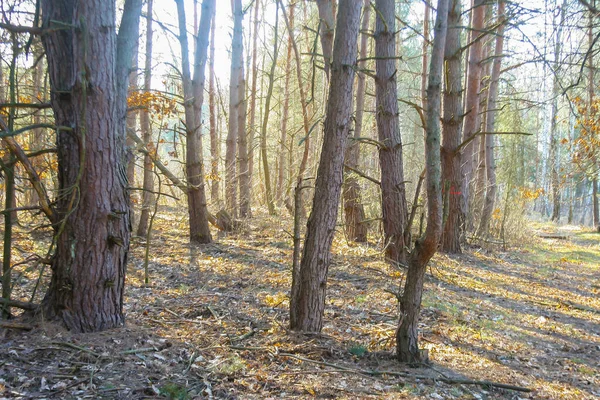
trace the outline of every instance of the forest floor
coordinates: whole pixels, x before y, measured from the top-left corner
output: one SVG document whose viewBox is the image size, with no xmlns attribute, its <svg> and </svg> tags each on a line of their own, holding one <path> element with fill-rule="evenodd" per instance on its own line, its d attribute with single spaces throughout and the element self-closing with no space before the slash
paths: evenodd
<svg viewBox="0 0 600 400">
<path fill-rule="evenodd" d="M 436 255 L 428 270 L 420 330 L 420 344 L 428 350 L 432 364 L 410 367 L 397 363 L 394 358 L 397 303 L 395 295 L 403 273 L 383 262 L 380 246 L 349 244 L 340 233 L 333 244 L 334 260 L 329 272 L 325 325 L 321 335 L 304 335 L 287 331 L 292 249 L 288 222 L 260 217 L 248 222 L 240 233 L 218 238 L 213 245 L 189 246 L 185 214 L 173 212 L 158 215 L 150 248 L 149 285 L 143 284 L 144 239 L 133 239 L 125 296 L 127 323 L 123 328 L 95 334 L 72 334 L 53 324 L 41 322 L 28 331 L 0 329 L 0 398 L 140 399 L 145 398 L 191 399 L 196 398 L 235 399 L 308 398 L 371 399 L 600 399 L 600 235 L 575 227 L 532 225 L 529 241 L 511 249 L 472 247 L 459 256 Z M 15 235 L 15 262 L 42 251 L 49 238 L 42 235 L 34 243 L 24 229 Z M 25 300 L 30 294 L 38 272 L 22 270 L 13 298 Z M 471 382 L 488 381 L 532 389 L 528 393 Z"/>
</svg>

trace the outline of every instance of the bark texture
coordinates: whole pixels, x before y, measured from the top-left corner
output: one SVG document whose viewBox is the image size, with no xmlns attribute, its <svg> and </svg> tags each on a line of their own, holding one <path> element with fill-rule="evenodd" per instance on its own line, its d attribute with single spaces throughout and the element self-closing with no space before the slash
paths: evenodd
<svg viewBox="0 0 600 400">
<path fill-rule="evenodd" d="M 375 34 L 376 78 L 376 119 L 380 144 L 379 151 L 379 157 L 381 169 L 381 186 L 383 226 L 385 235 L 386 256 L 391 262 L 406 263 L 406 253 L 404 239 L 404 230 L 407 219 L 407 209 L 403 165 L 403 150 L 399 126 L 398 114 L 397 93 L 396 41 L 395 6 L 393 1 L 382 0 L 375 3 L 377 8 Z"/>
<path fill-rule="evenodd" d="M 334 234 L 342 183 L 345 147 L 351 124 L 353 85 L 357 52 L 357 43 L 362 3 L 349 0 L 341 0 L 336 25 L 336 34 L 332 58 L 331 73 L 331 83 L 328 97 L 324 133 L 324 141 L 317 174 L 313 206 L 307 225 L 307 233 L 304 245 L 303 254 L 298 273 L 293 276 L 290 310 L 290 327 L 294 330 L 316 332 L 322 330 L 328 268 L 330 261 L 330 250 Z"/>
<path fill-rule="evenodd" d="M 360 243 L 367 243 L 368 226 L 364 223 L 365 217 L 365 213 L 363 205 L 361 201 L 361 190 L 358 178 L 355 174 L 346 169 L 345 174 L 343 193 L 343 199 L 346 233 L 349 240 Z M 361 29 L 361 37 L 358 68 L 356 95 L 356 105 L 354 135 L 355 139 L 360 138 L 362 133 L 363 119 L 366 89 L 366 75 L 360 71 L 366 69 L 366 61 L 369 35 L 368 31 L 370 22 L 371 9 L 369 0 L 365 0 L 363 7 L 363 19 Z M 345 164 L 357 170 L 360 156 L 360 146 L 357 140 L 351 140 L 348 144 Z"/>
<path fill-rule="evenodd" d="M 461 245 L 460 241 L 461 225 L 464 220 L 461 204 L 461 196 L 462 178 L 460 164 L 460 154 L 457 150 L 461 142 L 461 131 L 463 119 L 462 87 L 461 46 L 461 0 L 452 0 L 449 7 L 448 26 L 444 57 L 446 65 L 446 72 L 444 98 L 444 108 L 442 120 L 442 132 L 443 136 L 442 149 L 442 184 L 444 204 L 444 225 L 441 243 L 441 250 L 447 253 L 461 253 Z"/>
<path fill-rule="evenodd" d="M 52 276 L 49 288 L 43 302 L 44 319 L 60 319 L 69 330 L 80 332 L 96 331 L 120 326 L 124 323 L 123 296 L 125 269 L 129 246 L 130 228 L 126 173 L 123 161 L 123 139 L 117 134 L 125 130 L 117 125 L 125 121 L 119 118 L 116 91 L 116 64 L 115 1 L 87 0 L 42 0 L 43 28 L 59 27 L 42 36 L 47 58 L 51 89 L 51 101 L 57 126 L 72 126 L 72 130 L 57 131 L 59 197 L 56 202 L 58 215 L 56 252 L 52 262 Z"/>
</svg>

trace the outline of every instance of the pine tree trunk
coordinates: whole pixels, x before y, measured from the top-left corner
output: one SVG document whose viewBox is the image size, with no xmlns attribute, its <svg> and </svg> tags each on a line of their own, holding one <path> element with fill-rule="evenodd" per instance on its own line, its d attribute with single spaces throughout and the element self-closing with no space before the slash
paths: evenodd
<svg viewBox="0 0 600 400">
<path fill-rule="evenodd" d="M 441 86 L 448 17 L 448 0 L 438 0 L 436 20 L 434 27 L 434 39 L 429 72 L 427 96 L 428 95 L 426 143 L 426 167 L 428 211 L 427 228 L 424 236 L 417 241 L 409 260 L 409 266 L 403 293 L 400 304 L 400 320 L 396 336 L 397 344 L 397 358 L 402 362 L 414 363 L 427 362 L 427 358 L 418 346 L 418 323 L 422 297 L 425 271 L 427 264 L 436 251 L 442 231 L 441 161 L 440 150 L 440 123 L 439 119 L 441 104 Z M 392 0 L 377 0 L 378 5 L 385 1 L 393 4 Z"/>
<path fill-rule="evenodd" d="M 340 0 L 340 6 L 337 18 L 336 32 L 331 68 L 331 83 L 328 97 L 324 133 L 324 141 L 316 180 L 313 207 L 308 221 L 302 259 L 297 275 L 293 276 L 290 310 L 290 327 L 294 330 L 316 332 L 322 330 L 328 267 L 330 262 L 330 250 L 334 235 L 342 184 L 345 147 L 351 124 L 353 85 L 357 52 L 357 43 L 362 3 L 349 0 Z"/>
<path fill-rule="evenodd" d="M 480 129 L 480 99 L 479 95 L 481 80 L 482 40 L 480 36 L 484 30 L 485 4 L 485 0 L 474 0 L 474 5 L 471 11 L 471 29 L 469 37 L 469 53 L 466 95 L 465 96 L 465 119 L 463 127 L 463 141 L 471 140 L 463 149 L 461 162 L 462 168 L 463 180 L 461 190 L 461 204 L 465 218 L 465 231 L 470 230 L 473 222 L 470 205 L 472 199 L 471 192 L 472 181 L 474 174 L 474 167 L 477 156 L 476 151 L 476 142 L 473 137 Z"/>
<path fill-rule="evenodd" d="M 142 204 L 137 230 L 137 236 L 146 237 L 147 233 L 150 211 L 153 207 L 154 203 L 154 184 L 153 163 L 150 155 L 146 154 L 144 157 Z M 147 15 L 146 48 L 144 74 L 144 92 L 151 92 L 152 72 L 153 21 L 152 23 L 153 9 L 153 0 L 148 0 L 147 5 Z M 152 148 L 152 133 L 149 110 L 147 108 L 140 111 L 140 126 L 142 133 L 142 140 Z M 149 152 L 154 150 L 150 147 Z"/>
<path fill-rule="evenodd" d="M 113 93 L 118 82 L 115 65 L 117 49 L 115 26 L 116 11 L 114 1 L 86 0 L 41 0 L 43 28 L 61 27 L 48 30 L 43 37 L 48 63 L 52 97 L 51 102 L 57 126 L 72 126 L 72 131 L 58 130 L 57 135 L 59 192 L 64 194 L 57 199 L 58 218 L 56 252 L 52 262 L 52 277 L 48 291 L 43 301 L 44 319 L 60 319 L 68 329 L 79 332 L 98 331 L 123 325 L 123 292 L 130 233 L 129 208 L 124 160 L 124 137 L 119 137 L 118 132 L 125 132 L 124 120 L 119 119 L 119 109 L 125 109 L 125 105 L 117 102 L 118 96 L 106 96 L 105 93 Z"/>
<path fill-rule="evenodd" d="M 252 78 L 250 94 L 249 124 L 248 135 L 248 164 L 249 162 L 248 172 L 250 183 L 252 180 L 254 169 L 254 145 L 255 133 L 257 132 L 256 115 L 257 84 L 258 78 L 258 66 L 257 68 L 258 60 L 257 50 L 258 42 L 258 30 L 259 22 L 258 15 L 261 2 L 260 0 L 255 0 L 252 44 Z"/>
<path fill-rule="evenodd" d="M 444 99 L 444 110 L 442 120 L 443 141 L 442 146 L 442 176 L 444 199 L 444 211 L 443 215 L 444 225 L 441 243 L 441 250 L 447 253 L 461 253 L 461 243 L 460 239 L 461 225 L 464 220 L 461 204 L 461 195 L 462 179 L 460 165 L 460 153 L 456 151 L 461 142 L 461 130 L 463 119 L 462 89 L 461 48 L 461 0 L 451 0 L 448 17 L 448 29 L 446 41 L 444 58 L 447 66 L 446 73 Z"/>
<path fill-rule="evenodd" d="M 361 190 L 357 175 L 346 169 L 345 174 L 343 193 L 343 199 L 346 233 L 349 240 L 359 243 L 363 243 L 367 242 L 368 226 L 364 223 L 365 217 L 365 212 L 361 200 Z M 362 131 L 366 89 L 366 75 L 360 71 L 366 69 L 366 61 L 369 35 L 368 31 L 370 23 L 370 17 L 371 13 L 370 0 L 365 0 L 363 7 L 363 20 L 361 30 L 361 38 L 358 68 L 356 95 L 356 105 L 354 138 L 357 139 L 361 137 Z M 360 148 L 358 140 L 350 140 L 346 152 L 346 164 L 355 169 L 359 168 Z"/>
<path fill-rule="evenodd" d="M 330 67 L 332 55 L 332 50 L 334 38 L 335 9 L 335 0 L 317 0 L 317 3 L 320 21 L 320 38 L 323 56 L 324 68 L 327 77 L 329 80 L 330 72 Z"/>
<path fill-rule="evenodd" d="M 379 140 L 381 144 L 379 151 L 379 157 L 381 169 L 381 186 L 383 226 L 385 235 L 386 256 L 389 261 L 397 263 L 406 263 L 406 257 L 404 234 L 404 230 L 407 220 L 407 209 L 404 178 L 402 146 L 398 116 L 397 91 L 396 42 L 395 37 L 396 31 L 394 2 L 385 0 L 375 2 L 377 7 L 375 36 L 376 76 L 376 116 Z"/>
<path fill-rule="evenodd" d="M 485 130 L 488 132 L 493 132 L 495 128 L 495 124 L 499 81 L 503 54 L 505 19 L 505 4 L 504 0 L 498 0 L 498 27 L 495 46 L 495 52 L 487 103 L 487 117 Z M 485 236 L 489 234 L 489 226 L 494 209 L 497 191 L 496 176 L 495 151 L 495 136 L 488 133 L 485 137 L 486 148 L 485 157 L 486 176 L 487 180 L 484 204 L 478 230 L 478 236 Z"/>
</svg>

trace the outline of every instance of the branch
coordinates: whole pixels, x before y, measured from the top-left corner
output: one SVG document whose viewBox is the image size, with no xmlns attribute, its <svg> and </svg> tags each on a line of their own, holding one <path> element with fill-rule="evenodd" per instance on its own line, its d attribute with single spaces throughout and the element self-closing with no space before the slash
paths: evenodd
<svg viewBox="0 0 600 400">
<path fill-rule="evenodd" d="M 344 164 L 344 167 L 349 170 L 366 179 L 378 185 L 381 185 L 381 182 L 371 177 L 356 169 L 352 167 L 347 164 Z"/>
<path fill-rule="evenodd" d="M 461 143 L 454 151 L 455 155 L 457 153 L 464 147 L 476 138 L 477 136 L 482 135 L 523 135 L 530 136 L 534 135 L 532 133 L 522 132 L 514 131 L 516 132 L 477 132 L 475 133 L 470 137 Z"/>
<path fill-rule="evenodd" d="M 0 304 L 2 304 L 10 307 L 14 307 L 29 311 L 36 311 L 39 307 L 39 305 L 34 303 L 18 301 L 16 300 L 11 300 L 3 298 L 0 298 Z"/>
<path fill-rule="evenodd" d="M 49 103 L 21 103 L 17 102 L 15 103 L 0 103 L 0 108 L 25 108 L 44 109 L 51 108 L 51 104 Z"/>
<path fill-rule="evenodd" d="M 417 112 L 418 113 L 421 120 L 422 126 L 425 130 L 427 125 L 426 120 L 423 111 L 423 107 L 413 102 L 407 101 L 402 99 L 398 99 L 398 101 L 399 101 L 413 107 Z"/>
<path fill-rule="evenodd" d="M 28 33 L 36 35 L 41 35 L 44 31 L 40 28 L 35 27 L 25 26 L 14 25 L 6 23 L 0 23 L 0 28 L 2 28 L 10 32 L 15 33 Z"/>
</svg>

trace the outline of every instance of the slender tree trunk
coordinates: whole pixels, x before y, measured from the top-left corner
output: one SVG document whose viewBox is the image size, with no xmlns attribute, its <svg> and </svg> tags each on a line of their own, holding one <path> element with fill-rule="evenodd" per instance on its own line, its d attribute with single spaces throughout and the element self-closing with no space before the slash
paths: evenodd
<svg viewBox="0 0 600 400">
<path fill-rule="evenodd" d="M 285 186 L 286 156 L 285 151 L 287 146 L 286 144 L 288 135 L 287 130 L 287 126 L 289 118 L 290 88 L 290 83 L 292 63 L 292 32 L 288 36 L 285 76 L 283 100 L 283 107 L 281 123 L 281 128 L 279 160 L 278 180 L 276 196 L 278 204 L 280 208 L 284 201 L 284 196 L 286 195 Z M 289 17 L 289 22 L 292 29 L 293 29 L 294 21 L 295 3 L 290 4 Z M 291 168 L 291 163 L 289 165 Z"/>
<path fill-rule="evenodd" d="M 317 3 L 320 21 L 320 38 L 323 55 L 324 69 L 327 77 L 329 80 L 330 72 L 330 67 L 332 55 L 332 50 L 334 38 L 334 33 L 335 29 L 334 25 L 335 21 L 335 0 L 317 0 Z"/>
<path fill-rule="evenodd" d="M 128 134 L 126 140 L 127 173 L 128 183 L 130 187 L 135 186 L 135 157 L 134 153 L 135 143 Z M 134 50 L 134 54 L 132 58 L 132 67 L 129 76 L 129 92 L 136 91 L 138 88 L 138 41 L 136 43 Z M 136 132 L 137 119 L 138 111 L 128 111 L 126 119 L 126 129 L 132 132 Z M 134 221 L 133 207 L 131 210 L 131 220 Z"/>
<path fill-rule="evenodd" d="M 237 175 L 236 171 L 237 137 L 239 130 L 239 116 L 241 104 L 239 85 L 242 72 L 243 54 L 242 22 L 243 14 L 241 0 L 233 0 L 234 29 L 232 40 L 232 54 L 230 80 L 229 123 L 228 132 L 226 143 L 226 156 L 225 161 L 226 175 L 225 179 L 226 193 L 226 209 L 231 213 L 233 217 L 237 217 L 237 193 L 236 189 Z"/>
<path fill-rule="evenodd" d="M 407 218 L 407 209 L 403 167 L 403 151 L 399 127 L 397 97 L 397 91 L 396 42 L 395 37 L 396 31 L 394 2 L 387 0 L 375 1 L 377 9 L 375 35 L 376 77 L 376 116 L 380 145 L 379 150 L 379 157 L 381 169 L 381 186 L 383 225 L 385 236 L 386 256 L 391 262 L 406 263 L 406 256 L 404 234 Z"/>
<path fill-rule="evenodd" d="M 463 75 L 461 61 L 462 52 L 461 47 L 461 0 L 451 0 L 448 17 L 448 28 L 445 48 L 446 76 L 445 80 L 444 105 L 442 124 L 443 141 L 442 146 L 442 181 L 444 197 L 444 211 L 443 215 L 444 225 L 441 243 L 441 250 L 447 253 L 461 253 L 461 243 L 460 239 L 461 225 L 464 220 L 461 204 L 461 194 L 462 180 L 460 164 L 461 159 L 458 149 L 461 142 L 461 129 L 463 120 L 462 85 L 462 79 Z"/>
<path fill-rule="evenodd" d="M 505 4 L 504 0 L 498 0 L 498 26 L 495 47 L 495 52 L 487 103 L 487 117 L 485 130 L 488 132 L 493 132 L 495 128 L 495 124 L 499 81 L 503 54 L 505 19 Z M 489 234 L 489 226 L 494 209 L 497 191 L 496 176 L 495 151 L 495 136 L 488 133 L 485 137 L 486 148 L 485 157 L 486 176 L 487 181 L 484 204 L 481 217 L 478 236 L 485 236 Z"/>
<path fill-rule="evenodd" d="M 66 126 L 72 129 L 57 131 L 59 196 L 57 202 L 58 216 L 56 250 L 52 263 L 52 276 L 49 288 L 43 302 L 44 319 L 60 319 L 70 330 L 81 332 L 97 331 L 123 325 L 123 299 L 125 270 L 129 246 L 130 228 L 128 195 L 124 161 L 124 134 L 121 138 L 118 132 L 125 132 L 125 114 L 119 115 L 120 110 L 125 110 L 124 96 L 105 96 L 114 92 L 118 83 L 123 84 L 126 95 L 126 79 L 132 56 L 116 61 L 117 41 L 115 31 L 116 5 L 113 1 L 86 0 L 41 0 L 43 27 L 49 31 L 42 37 L 47 56 L 52 96 L 51 101 L 57 126 Z M 114 65 L 127 65 L 122 82 Z"/>
<path fill-rule="evenodd" d="M 427 227 L 424 236 L 417 241 L 409 260 L 409 267 L 402 297 L 400 303 L 400 320 L 396 337 L 397 343 L 397 356 L 399 361 L 412 363 L 427 361 L 427 357 L 418 349 L 418 323 L 422 297 L 425 271 L 427 264 L 436 251 L 442 231 L 441 161 L 440 150 L 440 120 L 442 71 L 444 60 L 444 50 L 447 32 L 448 10 L 448 0 L 438 0 L 436 20 L 434 27 L 434 38 L 428 83 L 427 126 L 425 147 L 426 164 L 428 211 Z M 378 4 L 385 0 L 377 0 Z"/>
<path fill-rule="evenodd" d="M 251 197 L 251 186 L 249 176 L 249 162 L 248 134 L 246 128 L 247 105 L 246 94 L 246 82 L 243 63 L 238 87 L 240 103 L 238 118 L 238 134 L 239 172 L 239 180 L 240 208 L 239 213 L 240 217 L 245 218 L 251 217 L 251 207 L 250 203 Z"/>
<path fill-rule="evenodd" d="M 343 198 L 346 233 L 348 239 L 359 243 L 363 243 L 367 242 L 368 226 L 364 223 L 365 217 L 364 207 L 361 202 L 361 189 L 356 174 L 346 169 L 343 192 Z M 362 131 L 366 89 L 366 75 L 360 71 L 366 69 L 366 61 L 368 45 L 371 6 L 370 5 L 370 0 L 365 0 L 363 7 L 363 18 L 361 30 L 360 52 L 359 56 L 357 81 L 356 96 L 356 105 L 354 138 L 357 139 L 361 137 Z M 359 168 L 360 148 L 358 140 L 351 140 L 346 150 L 346 164 L 355 169 Z"/>
<path fill-rule="evenodd" d="M 465 231 L 471 229 L 472 221 L 471 210 L 468 208 L 471 201 L 471 186 L 474 173 L 474 168 L 476 156 L 476 142 L 473 137 L 480 129 L 480 106 L 479 96 L 481 79 L 482 42 L 481 37 L 484 30 L 485 4 L 485 0 L 474 0 L 471 18 L 471 31 L 469 37 L 470 44 L 469 53 L 467 83 L 465 102 L 465 119 L 463 127 L 463 141 L 471 140 L 463 149 L 461 159 L 463 179 L 461 193 L 462 209 L 465 216 Z"/>
<path fill-rule="evenodd" d="M 336 33 L 331 66 L 331 80 L 325 121 L 324 140 L 316 181 L 313 207 L 308 221 L 302 259 L 297 276 L 293 275 L 292 296 L 290 304 L 290 327 L 294 330 L 316 332 L 322 330 L 328 267 L 330 262 L 330 251 L 334 234 L 342 183 L 345 147 L 351 124 L 351 111 L 355 70 L 352 66 L 356 63 L 358 36 L 362 3 L 349 0 L 340 0 L 340 6 L 337 18 Z"/>
<path fill-rule="evenodd" d="M 271 185 L 270 170 L 268 161 L 267 146 L 267 133 L 268 123 L 271 107 L 271 101 L 273 92 L 275 77 L 275 72 L 277 61 L 279 48 L 278 45 L 278 20 L 279 6 L 278 3 L 275 18 L 274 45 L 271 68 L 268 78 L 268 86 L 265 101 L 265 110 L 263 118 L 261 133 L 261 155 L 263 167 L 266 197 L 265 199 L 268 207 L 269 215 L 275 215 L 275 209 Z"/>
<path fill-rule="evenodd" d="M 154 204 L 154 184 L 153 163 L 149 153 L 144 156 L 142 204 L 137 230 L 137 236 L 146 237 L 147 234 L 150 212 Z M 153 0 L 148 0 L 147 5 L 147 15 L 146 48 L 144 72 L 144 92 L 151 92 L 152 72 L 153 18 Z M 150 146 L 149 150 L 153 152 L 152 133 L 149 108 L 145 108 L 140 113 L 140 126 L 142 134 L 142 140 Z"/>
<path fill-rule="evenodd" d="M 249 148 L 248 153 L 249 170 L 248 175 L 251 183 L 254 170 L 254 143 L 255 133 L 257 132 L 256 115 L 257 84 L 258 76 L 258 70 L 257 66 L 258 62 L 257 47 L 258 32 L 259 22 L 258 15 L 261 2 L 260 0 L 256 0 L 254 10 L 254 21 L 252 41 L 252 78 L 250 96 L 249 124 L 248 137 L 248 144 Z"/>
<path fill-rule="evenodd" d="M 187 136 L 186 145 L 186 174 L 188 187 L 187 195 L 190 235 L 190 241 L 197 243 L 211 243 L 212 239 L 208 223 L 208 214 L 204 178 L 204 170 L 202 152 L 202 107 L 204 95 L 205 79 L 205 73 L 211 20 L 214 13 L 215 0 L 203 0 L 194 61 L 194 75 L 192 80 L 190 72 L 189 57 L 185 13 L 183 0 L 176 0 L 178 12 L 182 61 L 182 69 L 186 131 Z"/>
<path fill-rule="evenodd" d="M 219 194 L 220 179 L 219 174 L 219 167 L 220 145 L 218 138 L 217 104 L 215 82 L 215 72 L 214 68 L 215 64 L 215 32 L 216 22 L 211 24 L 210 36 L 211 34 L 210 45 L 209 68 L 209 96 L 210 140 L 211 162 L 211 202 L 215 205 L 219 205 L 221 201 Z M 215 17 L 214 13 L 216 10 L 216 6 L 213 12 L 213 22 Z"/>
</svg>

